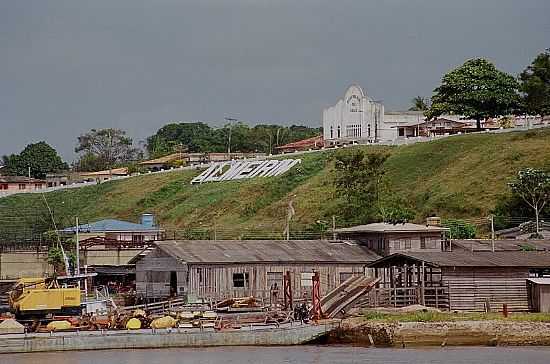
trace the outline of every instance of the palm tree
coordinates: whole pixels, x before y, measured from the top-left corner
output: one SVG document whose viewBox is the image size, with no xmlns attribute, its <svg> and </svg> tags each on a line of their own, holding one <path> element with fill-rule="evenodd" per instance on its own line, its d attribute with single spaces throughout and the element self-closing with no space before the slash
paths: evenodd
<svg viewBox="0 0 550 364">
<path fill-rule="evenodd" d="M 415 96 L 411 101 L 412 105 L 409 109 L 409 111 L 424 111 L 428 109 L 429 107 L 429 99 L 421 96 Z"/>
</svg>

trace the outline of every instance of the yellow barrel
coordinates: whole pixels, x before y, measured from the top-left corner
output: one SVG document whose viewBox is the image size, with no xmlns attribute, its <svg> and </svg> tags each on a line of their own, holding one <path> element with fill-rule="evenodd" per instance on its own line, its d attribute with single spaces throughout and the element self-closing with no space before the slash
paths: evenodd
<svg viewBox="0 0 550 364">
<path fill-rule="evenodd" d="M 126 324 L 126 328 L 130 330 L 136 330 L 141 328 L 141 322 L 139 319 L 135 318 L 131 318 Z"/>
<path fill-rule="evenodd" d="M 53 321 L 49 323 L 48 322 L 47 328 L 49 331 L 53 331 L 66 330 L 71 328 L 71 323 L 68 321 L 64 320 L 62 321 Z"/>
<path fill-rule="evenodd" d="M 151 328 L 158 329 L 172 328 L 175 327 L 176 323 L 177 323 L 175 319 L 170 316 L 164 316 L 164 317 L 156 319 L 151 322 Z"/>
</svg>

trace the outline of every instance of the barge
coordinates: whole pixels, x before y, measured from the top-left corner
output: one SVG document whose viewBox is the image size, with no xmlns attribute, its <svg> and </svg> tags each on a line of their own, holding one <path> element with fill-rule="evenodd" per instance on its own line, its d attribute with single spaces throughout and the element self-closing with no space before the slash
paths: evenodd
<svg viewBox="0 0 550 364">
<path fill-rule="evenodd" d="M 261 327 L 251 326 L 233 330 L 216 330 L 184 329 L 177 328 L 171 329 L 164 329 L 118 330 L 38 333 L 26 334 L 12 334 L 0 335 L 0 353 L 22 353 L 83 350 L 130 349 L 197 347 L 232 346 L 282 346 L 306 344 L 324 336 L 339 326 L 339 322 L 326 321 L 318 324 L 285 324 L 278 327 Z"/>
</svg>

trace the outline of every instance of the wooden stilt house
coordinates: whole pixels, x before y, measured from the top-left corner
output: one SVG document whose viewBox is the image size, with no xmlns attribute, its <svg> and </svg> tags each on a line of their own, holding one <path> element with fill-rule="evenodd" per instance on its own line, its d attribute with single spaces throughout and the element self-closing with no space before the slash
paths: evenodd
<svg viewBox="0 0 550 364">
<path fill-rule="evenodd" d="M 370 300 L 371 305 L 400 307 L 413 304 L 421 304 L 442 309 L 468 311 L 501 310 L 505 303 L 510 311 L 532 311 L 528 290 L 528 278 L 533 277 L 542 277 L 550 272 L 550 252 L 524 252 L 518 251 L 496 252 L 461 252 L 412 252 L 391 254 L 368 265 L 374 269 L 374 275 L 382 278 Z"/>
</svg>

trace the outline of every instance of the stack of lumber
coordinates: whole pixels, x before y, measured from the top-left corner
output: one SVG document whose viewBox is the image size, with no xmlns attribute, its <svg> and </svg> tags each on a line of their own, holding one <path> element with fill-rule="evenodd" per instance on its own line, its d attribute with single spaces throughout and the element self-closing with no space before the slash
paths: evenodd
<svg viewBox="0 0 550 364">
<path fill-rule="evenodd" d="M 233 312 L 262 311 L 263 309 L 262 304 L 253 296 L 245 297 L 232 298 L 226 299 L 221 301 L 216 304 L 216 310 L 221 311 Z"/>
<path fill-rule="evenodd" d="M 347 309 L 357 301 L 362 296 L 369 292 L 381 278 L 371 278 L 359 275 L 357 276 L 352 276 L 330 292 L 321 299 L 321 311 L 326 318 L 332 318 L 342 316 L 346 313 Z"/>
</svg>

